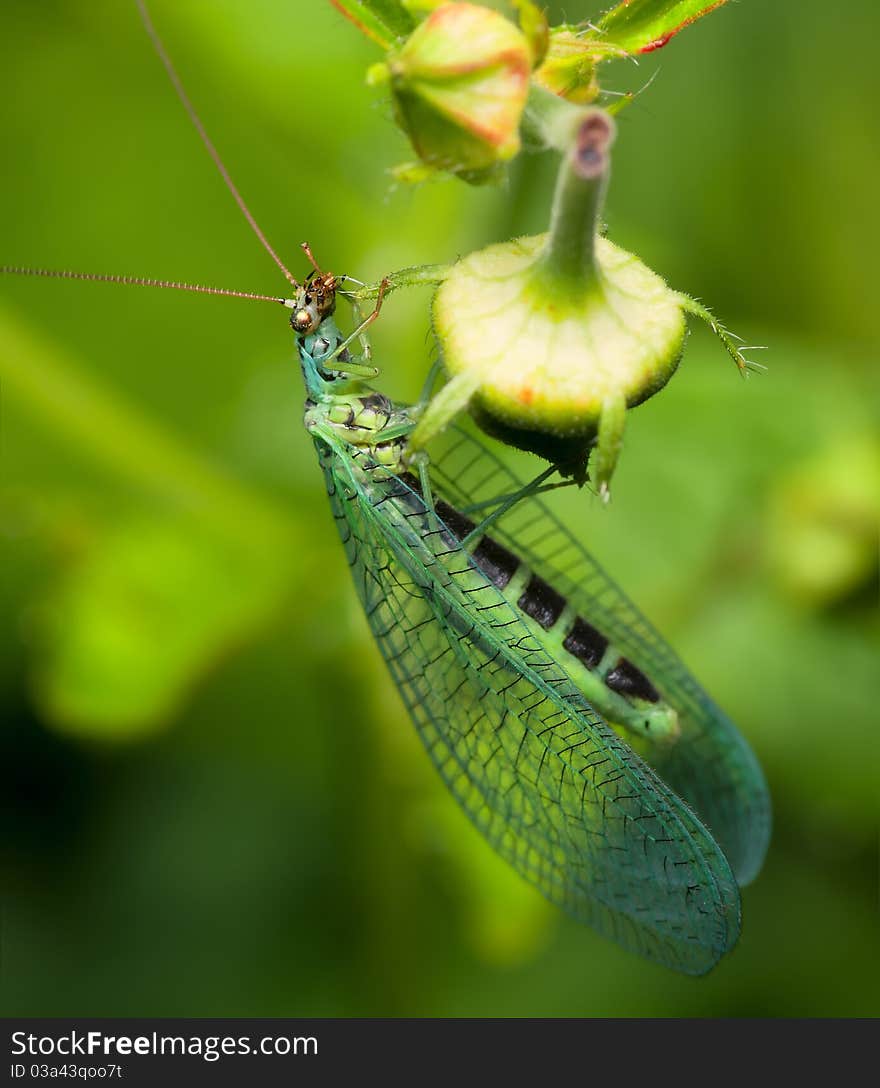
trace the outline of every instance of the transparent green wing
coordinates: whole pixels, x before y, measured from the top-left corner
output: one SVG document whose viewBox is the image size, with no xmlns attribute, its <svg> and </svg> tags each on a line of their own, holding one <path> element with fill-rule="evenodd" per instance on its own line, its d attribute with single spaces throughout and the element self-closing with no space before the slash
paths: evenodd
<svg viewBox="0 0 880 1088">
<path fill-rule="evenodd" d="M 592 557 L 537 498 L 520 502 L 490 532 L 574 604 L 576 611 L 614 641 L 629 659 L 646 673 L 665 698 L 680 714 L 683 734 L 675 744 L 641 749 L 660 778 L 690 805 L 719 842 L 740 885 L 750 882 L 760 870 L 770 840 L 771 810 L 767 784 L 755 755 L 732 723 L 708 697 L 671 648 Z M 453 505 L 461 506 L 506 494 L 522 485 L 515 475 L 475 439 L 459 429 L 450 434 L 445 451 L 431 466 L 437 489 Z"/>
<path fill-rule="evenodd" d="M 431 758 L 463 808 L 499 853 L 557 905 L 630 949 L 685 973 L 704 974 L 735 944 L 739 930 L 739 892 L 723 853 L 696 816 L 594 712 L 556 661 L 541 648 L 515 610 L 473 564 L 454 539 L 401 480 L 366 484 L 345 449 L 329 450 L 318 441 L 332 506 L 371 629 Z"/>
</svg>

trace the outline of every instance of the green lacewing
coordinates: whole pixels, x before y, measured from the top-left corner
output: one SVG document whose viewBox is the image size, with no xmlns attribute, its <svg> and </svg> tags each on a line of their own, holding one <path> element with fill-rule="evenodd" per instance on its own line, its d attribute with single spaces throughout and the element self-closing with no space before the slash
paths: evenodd
<svg viewBox="0 0 880 1088">
<path fill-rule="evenodd" d="M 740 887 L 755 877 L 764 859 L 770 834 L 770 802 L 762 771 L 746 741 L 703 691 L 664 640 L 527 484 L 523 485 L 485 443 L 456 427 L 417 465 L 409 462 L 406 442 L 422 407 L 397 404 L 375 390 L 366 329 L 379 312 L 387 281 L 378 286 L 376 308 L 346 337 L 335 322 L 336 296 L 355 297 L 342 279 L 315 267 L 303 284 L 296 280 L 271 247 L 234 185 L 193 108 L 140 0 L 141 15 L 183 104 L 247 221 L 294 289 L 286 299 L 156 280 L 3 267 L 5 273 L 50 275 L 226 294 L 280 303 L 289 309 L 307 394 L 305 415 L 356 587 L 378 647 L 431 758 L 459 803 L 496 850 L 522 875 L 568 913 L 635 952 L 687 974 L 705 974 L 736 943 L 740 928 Z M 481 522 L 473 514 L 485 509 L 496 511 Z"/>
</svg>

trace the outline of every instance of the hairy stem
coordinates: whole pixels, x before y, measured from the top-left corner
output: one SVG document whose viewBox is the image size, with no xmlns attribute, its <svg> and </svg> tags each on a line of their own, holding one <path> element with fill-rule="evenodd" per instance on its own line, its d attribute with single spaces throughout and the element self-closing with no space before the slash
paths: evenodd
<svg viewBox="0 0 880 1088">
<path fill-rule="evenodd" d="M 568 293 L 580 297 L 596 290 L 601 285 L 595 258 L 595 240 L 609 174 L 610 160 L 609 150 L 614 136 L 613 122 L 604 111 L 593 109 L 583 115 L 572 143 L 563 156 L 554 196 L 549 238 L 540 263 L 541 277 L 567 289 Z"/>
</svg>

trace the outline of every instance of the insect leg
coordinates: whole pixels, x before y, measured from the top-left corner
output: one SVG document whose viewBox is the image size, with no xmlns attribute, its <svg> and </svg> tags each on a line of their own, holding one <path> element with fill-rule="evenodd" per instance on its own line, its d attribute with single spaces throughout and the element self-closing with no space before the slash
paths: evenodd
<svg viewBox="0 0 880 1088">
<path fill-rule="evenodd" d="M 520 501 L 534 494 L 557 469 L 557 465 L 550 465 L 519 490 L 511 495 L 481 521 L 461 542 L 463 548 L 485 534 L 488 528 L 502 517 Z"/>
<path fill-rule="evenodd" d="M 383 282 L 387 283 L 386 291 L 389 292 L 402 288 L 417 286 L 438 287 L 449 274 L 451 266 L 436 264 L 409 267 L 390 274 L 378 283 L 366 284 L 350 276 L 342 277 L 345 281 L 358 284 L 357 291 L 346 292 L 347 297 L 357 296 L 362 299 L 377 298 Z"/>
<path fill-rule="evenodd" d="M 432 516 L 435 512 L 435 506 L 428 468 L 429 466 L 429 459 L 425 453 L 421 452 L 414 456 L 414 461 L 418 470 L 419 478 L 422 491 L 422 497 L 426 508 Z"/>
<path fill-rule="evenodd" d="M 410 433 L 414 425 L 411 421 L 387 426 L 376 432 L 371 435 L 369 440 L 370 444 L 375 444 L 376 440 L 386 443 L 393 440 L 404 437 Z"/>
<path fill-rule="evenodd" d="M 462 506 L 458 508 L 460 513 L 467 516 L 489 509 L 493 509 L 511 498 L 518 502 L 523 496 L 522 488 L 517 491 L 505 494 L 491 499 Z M 551 483 L 544 484 L 532 489 L 529 495 L 533 496 L 577 485 L 577 481 L 573 479 L 566 479 Z"/>
<path fill-rule="evenodd" d="M 358 325 L 352 333 L 342 341 L 328 357 L 321 362 L 325 368 L 341 355 L 355 339 L 361 339 L 367 328 L 376 320 L 379 315 L 387 288 L 388 280 L 382 280 L 374 309 L 367 317 L 360 321 Z M 360 368 L 372 371 L 372 376 L 378 375 L 378 370 L 371 368 Z M 355 369 L 350 369 L 350 373 L 357 373 Z"/>
<path fill-rule="evenodd" d="M 463 373 L 453 377 L 426 405 L 410 440 L 410 449 L 415 450 L 423 448 L 430 440 L 443 431 L 448 424 L 458 415 L 466 410 L 480 383 L 480 378 L 473 374 Z"/>
<path fill-rule="evenodd" d="M 364 331 L 360 333 L 359 340 L 361 347 L 361 357 L 368 364 L 372 357 L 372 346 L 368 334 Z M 360 329 L 363 325 L 364 317 L 363 312 L 359 303 L 353 296 L 349 300 L 356 325 Z"/>
<path fill-rule="evenodd" d="M 412 410 L 414 414 L 419 415 L 425 410 L 431 399 L 433 388 L 436 382 L 437 377 L 442 367 L 443 366 L 439 358 L 432 363 L 418 399 Z"/>
</svg>

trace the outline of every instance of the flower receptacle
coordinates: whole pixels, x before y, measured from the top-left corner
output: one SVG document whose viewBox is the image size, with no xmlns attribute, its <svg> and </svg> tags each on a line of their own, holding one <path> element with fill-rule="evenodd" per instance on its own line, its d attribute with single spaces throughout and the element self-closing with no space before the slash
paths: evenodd
<svg viewBox="0 0 880 1088">
<path fill-rule="evenodd" d="M 602 446 L 593 463 L 606 487 L 619 453 L 625 409 L 642 403 L 666 384 L 680 361 L 687 330 L 680 297 L 638 259 L 599 234 L 598 226 L 610 169 L 610 150 L 614 137 L 613 120 L 600 109 L 582 110 L 560 167 L 549 233 L 491 246 L 465 258 L 453 267 L 435 295 L 433 317 L 447 375 L 459 383 L 468 375 L 469 406 L 480 426 L 505 442 L 533 452 L 582 475 L 592 447 Z"/>
</svg>

